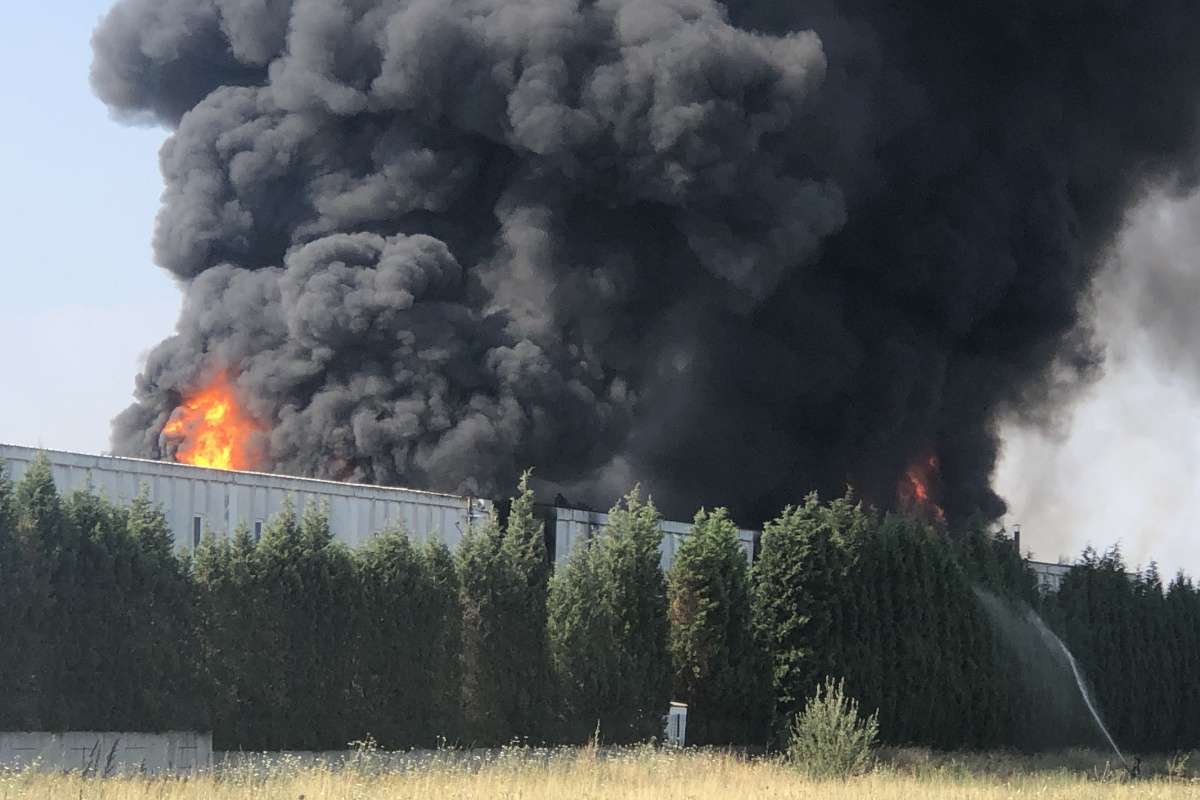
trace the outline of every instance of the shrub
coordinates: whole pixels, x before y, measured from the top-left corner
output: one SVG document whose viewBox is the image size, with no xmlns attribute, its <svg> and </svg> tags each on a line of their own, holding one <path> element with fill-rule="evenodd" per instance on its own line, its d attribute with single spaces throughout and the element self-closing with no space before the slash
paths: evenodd
<svg viewBox="0 0 1200 800">
<path fill-rule="evenodd" d="M 834 777 L 843 779 L 862 774 L 870 767 L 873 748 L 878 731 L 877 711 L 865 719 L 860 719 L 858 702 L 844 693 L 844 680 L 825 679 L 824 684 L 817 687 L 816 693 L 807 701 L 804 710 L 793 720 L 787 752 L 788 761 L 813 777 L 824 778 Z"/>
</svg>

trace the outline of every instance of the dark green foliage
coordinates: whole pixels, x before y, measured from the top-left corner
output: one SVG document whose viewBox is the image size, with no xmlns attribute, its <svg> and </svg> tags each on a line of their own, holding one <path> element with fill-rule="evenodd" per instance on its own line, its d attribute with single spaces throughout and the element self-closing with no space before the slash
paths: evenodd
<svg viewBox="0 0 1200 800">
<path fill-rule="evenodd" d="M 846 695 L 844 681 L 826 678 L 795 718 L 790 728 L 786 752 L 787 762 L 816 779 L 838 778 L 843 780 L 865 773 L 871 766 L 874 755 L 873 751 L 879 728 L 877 714 L 861 715 L 857 700 Z"/>
<path fill-rule="evenodd" d="M 207 722 L 194 671 L 196 642 L 190 611 L 190 588 L 185 567 L 173 554 L 165 522 L 142 497 L 128 509 L 119 508 L 87 490 L 60 500 L 47 460 L 37 458 L 14 491 L 0 480 L 0 562 L 5 600 L 3 654 L 0 658 L 5 690 L 0 700 L 0 723 L 8 729 L 133 729 L 153 731 L 202 727 Z"/>
<path fill-rule="evenodd" d="M 717 509 L 711 513 L 701 510 L 695 517 L 691 534 L 680 548 L 667 580 L 670 615 L 670 643 L 674 674 L 674 699 L 688 704 L 687 740 L 692 744 L 746 744 L 762 739 L 768 695 L 765 690 L 766 662 L 752 635 L 751 618 L 749 564 L 738 540 L 738 531 L 725 509 Z"/>
<path fill-rule="evenodd" d="M 352 649 L 358 593 L 354 578 L 354 567 L 349 551 L 333 540 L 325 511 L 311 505 L 300 520 L 289 506 L 269 523 L 255 552 L 255 599 L 259 604 L 258 649 L 268 650 L 266 670 L 254 677 L 264 682 L 263 694 L 279 701 L 266 707 L 259 730 L 252 734 L 252 747 L 312 750 L 343 747 L 357 732 L 350 715 L 353 674 Z"/>
<path fill-rule="evenodd" d="M 41 616 L 45 611 L 48 599 L 41 562 L 37 557 L 37 541 L 27 524 L 18 529 L 22 508 L 2 462 L 0 462 L 0 610 L 0 688 L 0 730 L 28 730 L 40 727 L 40 663 L 45 656 L 42 650 L 45 640 L 40 634 Z"/>
<path fill-rule="evenodd" d="M 969 572 L 991 575 L 1000 586 L 1016 576 L 1019 586 L 1026 586 L 1024 571 L 996 562 L 1000 548 L 985 541 L 961 542 L 962 552 L 975 554 L 980 560 L 965 569 L 954 544 L 944 533 L 918 521 L 898 516 L 877 517 L 848 496 L 823 505 L 814 495 L 764 526 L 761 555 L 755 567 L 755 631 L 770 658 L 775 701 L 775 732 L 781 738 L 799 706 L 826 676 L 844 676 L 847 689 L 869 714 L 878 711 L 881 741 L 952 747 L 1010 744 L 1004 679 L 996 662 L 991 630 L 974 597 Z"/>
<path fill-rule="evenodd" d="M 175 555 L 169 525 L 161 510 L 150 502 L 144 489 L 133 501 L 126 516 L 132 559 L 128 567 L 124 636 L 114 643 L 119 649 L 118 670 L 135 678 L 137 685 L 129 688 L 138 698 L 122 706 L 128 715 L 124 729 L 183 730 L 211 725 L 199 682 L 200 644 L 196 626 L 194 588 L 187 565 Z"/>
<path fill-rule="evenodd" d="M 619 744 L 660 737 L 672 687 L 665 580 L 660 565 L 661 528 L 659 514 L 651 501 L 641 501 L 637 488 L 609 512 L 607 532 L 572 554 L 566 567 L 554 575 L 551 585 L 549 631 L 554 666 L 567 714 L 565 734 L 570 741 L 583 741 L 599 727 L 602 740 Z"/>
<path fill-rule="evenodd" d="M 864 528 L 871 524 L 870 517 L 848 497 L 829 505 L 822 505 L 814 493 L 800 507 L 790 507 L 763 527 L 760 557 L 754 568 L 754 631 L 767 655 L 775 704 L 775 732 L 783 736 L 788 723 L 825 675 L 833 674 L 843 660 L 846 642 L 838 635 L 838 626 L 846 621 L 846 609 L 840 607 L 853 584 L 847 579 Z"/>
<path fill-rule="evenodd" d="M 360 729 L 353 713 L 355 674 L 354 646 L 360 589 L 350 553 L 333 539 L 324 510 L 311 505 L 300 519 L 289 502 L 269 524 L 257 546 L 244 528 L 237 530 L 232 540 L 207 538 L 196 555 L 197 614 L 201 622 L 206 684 L 213 708 L 214 742 L 219 747 L 254 749 L 327 749 L 344 747 Z"/>
<path fill-rule="evenodd" d="M 358 638 L 356 643 L 358 679 L 357 728 L 373 737 L 383 748 L 434 747 L 441 741 L 457 741 L 461 735 L 461 612 L 452 557 L 443 545 L 432 543 L 422 548 L 414 548 L 402 530 L 379 535 L 356 554 L 362 598 Z"/>
<path fill-rule="evenodd" d="M 527 480 L 507 517 L 470 532 L 457 557 L 440 545 L 413 546 L 400 531 L 384 534 L 353 555 L 334 541 L 324 510 L 283 508 L 257 545 L 246 529 L 206 537 L 191 560 L 177 558 L 166 521 L 144 494 L 122 509 L 87 490 L 60 499 L 47 461 L 41 457 L 16 485 L 0 478 L 0 729 L 213 729 L 217 748 L 339 748 L 371 734 L 386 747 L 431 746 L 442 740 L 500 744 L 516 737 L 578 742 L 599 729 L 605 742 L 632 742 L 659 736 L 672 687 L 690 706 L 691 743 L 762 743 L 769 727 L 780 747 L 799 707 L 829 675 L 841 677 L 866 714 L 878 713 L 880 741 L 948 747 L 1045 747 L 1103 743 L 1041 634 L 1031 635 L 1027 609 L 1034 608 L 1073 650 L 1115 738 L 1132 751 L 1187 750 L 1200 742 L 1200 591 L 1181 574 L 1164 586 L 1156 566 L 1130 577 L 1118 549 L 1085 552 L 1056 593 L 1043 596 L 1008 536 L 976 527 L 952 534 L 907 517 L 875 514 L 848 497 L 823 504 L 813 497 L 767 524 L 751 576 L 725 512 L 700 513 L 671 574 L 670 603 L 660 566 L 661 524 L 653 505 L 633 493 L 611 512 L 608 531 L 574 553 L 553 579 Z M 1001 624 L 1010 618 L 1025 626 L 1023 643 Z"/>
<path fill-rule="evenodd" d="M 500 745 L 516 739 L 545 740 L 550 732 L 551 714 L 549 661 L 546 639 L 546 604 L 550 567 L 543 534 L 543 523 L 536 516 L 528 472 L 522 479 L 505 526 L 494 515 L 483 525 L 469 530 L 458 552 L 463 624 L 464 699 L 468 740 L 475 744 Z"/>
<path fill-rule="evenodd" d="M 1107 726 L 1118 744 L 1135 752 L 1190 749 L 1200 742 L 1200 656 L 1200 595 L 1187 577 L 1179 575 L 1164 589 L 1156 564 L 1131 577 L 1117 546 L 1100 555 L 1089 547 L 1065 577 L 1059 592 L 1046 598 L 1044 609 L 1076 656 L 1094 690 L 1095 698 Z"/>
<path fill-rule="evenodd" d="M 232 539 L 205 537 L 192 562 L 196 597 L 196 617 L 201 636 L 202 685 L 209 702 L 215 746 L 235 749 L 248 747 L 264 724 L 261 720 L 273 703 L 282 701 L 282 696 L 269 694 L 266 677 L 278 666 L 271 650 L 273 628 L 265 617 L 259 595 L 255 544 L 248 529 L 242 526 L 235 533 Z"/>
</svg>

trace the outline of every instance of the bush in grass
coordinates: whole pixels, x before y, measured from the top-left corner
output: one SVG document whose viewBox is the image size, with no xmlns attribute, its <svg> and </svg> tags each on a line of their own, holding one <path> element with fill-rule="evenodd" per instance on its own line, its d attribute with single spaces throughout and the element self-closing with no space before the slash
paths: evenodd
<svg viewBox="0 0 1200 800">
<path fill-rule="evenodd" d="M 847 778 L 865 773 L 870 767 L 874 745 L 878 732 L 877 712 L 864 719 L 860 718 L 858 702 L 844 693 L 844 681 L 827 678 L 807 702 L 803 711 L 797 715 L 792 724 L 787 752 L 788 761 L 811 776 L 821 778 Z"/>
</svg>

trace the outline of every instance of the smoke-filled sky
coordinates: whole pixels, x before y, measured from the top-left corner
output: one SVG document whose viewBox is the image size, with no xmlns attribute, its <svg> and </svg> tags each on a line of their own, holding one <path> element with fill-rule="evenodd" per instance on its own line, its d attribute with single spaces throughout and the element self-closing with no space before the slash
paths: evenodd
<svg viewBox="0 0 1200 800">
<path fill-rule="evenodd" d="M 1129 564 L 1145 566 L 1152 558 L 1172 569 L 1200 570 L 1200 537 L 1192 520 L 1200 519 L 1200 358 L 1200 193 L 1182 197 L 1152 193 L 1133 210 L 1098 282 L 1097 328 L 1107 354 L 1103 373 L 1078 403 L 1063 411 L 1049 431 L 1010 426 L 1005 432 L 1006 447 L 997 478 L 998 489 L 1010 504 L 1009 520 L 1023 523 L 1026 543 L 1047 559 L 1075 556 L 1085 542 L 1101 548 L 1119 541 Z"/>
<path fill-rule="evenodd" d="M 97 32 L 94 86 L 121 119 L 152 126 L 119 130 L 82 91 L 88 52 L 54 20 L 30 18 L 21 48 L 69 50 L 35 92 L 18 84 L 20 53 L 12 54 L 5 99 L 29 125 L 5 132 L 21 191 L 8 190 L 17 289 L 2 297 L 6 343 L 43 315 L 59 314 L 34 359 L 14 356 L 52 402 L 25 388 L 0 393 L 0 439 L 92 450 L 115 405 L 61 400 L 131 380 L 130 346 L 151 347 L 175 310 L 149 291 L 174 274 L 186 291 L 178 332 L 144 362 L 135 405 L 119 416 L 113 446 L 122 453 L 169 456 L 160 431 L 182 396 L 215 368 L 232 368 L 250 409 L 271 424 L 262 447 L 272 469 L 490 492 L 531 462 L 550 488 L 599 504 L 637 478 L 673 507 L 728 503 L 752 518 L 814 487 L 833 492 L 848 482 L 886 504 L 908 464 L 936 453 L 942 466 L 939 496 L 952 515 L 1003 510 L 996 487 L 1044 557 L 1121 538 L 1134 560 L 1156 555 L 1171 567 L 1193 560 L 1185 519 L 1195 517 L 1189 465 L 1200 457 L 1186 421 L 1197 405 L 1188 370 L 1193 205 L 1159 197 L 1144 201 L 1114 253 L 1124 215 L 1156 184 L 1185 185 L 1196 154 L 1197 15 L 1185 4 L 1006 5 L 995 14 L 934 3 L 901 18 L 880 3 L 807 4 L 802 15 L 778 3 L 564 2 L 122 2 Z M 164 126 L 174 134 L 161 155 L 166 190 L 148 267 L 149 219 L 159 187 L 150 153 Z M 124 227 L 126 238 L 91 242 L 82 230 Z M 1011 444 L 992 484 L 1002 425 Z M 1094 314 L 1089 290 L 1101 273 Z"/>
</svg>

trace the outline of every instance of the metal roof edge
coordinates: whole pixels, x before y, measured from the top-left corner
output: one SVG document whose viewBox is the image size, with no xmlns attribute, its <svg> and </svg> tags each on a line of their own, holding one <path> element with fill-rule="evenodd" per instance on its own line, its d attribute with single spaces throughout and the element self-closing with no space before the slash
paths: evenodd
<svg viewBox="0 0 1200 800">
<path fill-rule="evenodd" d="M 183 464 L 177 462 L 103 454 L 82 453 L 45 447 L 32 447 L 0 442 L 0 449 L 9 448 L 36 453 L 59 454 L 83 458 L 93 458 L 100 461 L 125 462 L 150 465 L 158 469 L 165 468 L 187 473 L 215 474 L 219 476 L 242 475 L 298 481 L 325 485 L 338 488 L 393 491 L 401 491 L 434 497 L 462 500 L 479 499 L 464 495 L 416 489 L 406 487 L 337 481 L 333 480 L 247 470 L 231 470 Z"/>
</svg>

